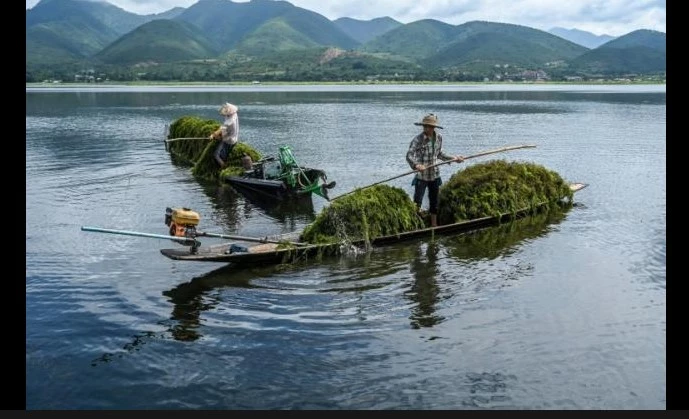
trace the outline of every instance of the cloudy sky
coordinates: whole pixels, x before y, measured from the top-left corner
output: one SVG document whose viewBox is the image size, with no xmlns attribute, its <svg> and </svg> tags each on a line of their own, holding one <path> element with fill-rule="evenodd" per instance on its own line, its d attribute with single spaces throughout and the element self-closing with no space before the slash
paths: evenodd
<svg viewBox="0 0 689 419">
<path fill-rule="evenodd" d="M 599 35 L 621 36 L 637 29 L 648 29 L 666 32 L 666 0 L 350 0 L 344 1 L 310 0 L 287 0 L 293 5 L 316 12 L 331 20 L 343 17 L 365 20 L 387 16 L 403 23 L 429 18 L 456 25 L 475 20 L 517 24 L 547 31 L 553 27 L 584 30 Z M 106 0 L 110 3 L 130 12 L 141 14 L 159 13 L 175 7 L 189 7 L 199 0 Z M 26 9 L 33 8 L 40 0 L 26 0 Z M 235 4 L 249 0 L 234 0 Z"/>
</svg>

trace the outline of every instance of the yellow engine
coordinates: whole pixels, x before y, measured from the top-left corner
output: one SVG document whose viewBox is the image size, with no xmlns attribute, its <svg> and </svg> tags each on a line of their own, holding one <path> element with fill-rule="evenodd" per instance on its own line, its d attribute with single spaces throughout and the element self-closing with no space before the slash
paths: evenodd
<svg viewBox="0 0 689 419">
<path fill-rule="evenodd" d="M 165 215 L 165 223 L 169 228 L 169 234 L 172 236 L 185 237 L 196 238 L 196 227 L 199 223 L 200 217 L 198 213 L 188 208 L 171 208 L 167 207 Z"/>
</svg>

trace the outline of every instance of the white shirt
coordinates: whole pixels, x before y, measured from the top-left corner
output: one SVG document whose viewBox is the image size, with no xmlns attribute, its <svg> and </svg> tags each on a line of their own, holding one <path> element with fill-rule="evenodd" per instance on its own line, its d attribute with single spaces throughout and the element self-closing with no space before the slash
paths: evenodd
<svg viewBox="0 0 689 419">
<path fill-rule="evenodd" d="M 238 139 L 239 128 L 238 121 L 238 115 L 235 111 L 231 116 L 226 116 L 224 121 L 220 128 L 222 133 L 222 141 L 229 144 L 233 145 L 237 143 Z"/>
</svg>

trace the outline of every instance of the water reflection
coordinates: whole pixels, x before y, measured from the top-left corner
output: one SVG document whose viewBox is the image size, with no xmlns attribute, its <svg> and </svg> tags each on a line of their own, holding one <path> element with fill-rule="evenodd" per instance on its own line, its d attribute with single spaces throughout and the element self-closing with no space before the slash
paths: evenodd
<svg viewBox="0 0 689 419">
<path fill-rule="evenodd" d="M 231 274 L 228 267 L 223 267 L 200 277 L 194 278 L 190 282 L 181 284 L 174 288 L 163 293 L 173 305 L 171 319 L 175 322 L 169 329 L 173 338 L 180 341 L 194 341 L 202 337 L 198 330 L 200 323 L 201 313 L 217 306 L 219 302 L 216 298 L 212 298 L 210 292 L 214 289 L 227 287 L 252 288 L 248 276 L 236 276 Z"/>
<path fill-rule="evenodd" d="M 571 206 L 560 209 L 554 208 L 549 211 L 535 214 L 495 226 L 455 236 L 444 243 L 448 246 L 448 255 L 461 260 L 487 260 L 511 254 L 518 249 L 517 244 L 523 244 L 524 241 L 531 240 L 546 234 L 564 219 L 566 214 Z"/>
<path fill-rule="evenodd" d="M 286 225 L 290 230 L 294 230 L 299 223 L 307 224 L 315 220 L 316 215 L 314 210 L 313 197 L 309 195 L 304 195 L 286 199 L 276 199 L 275 197 L 245 188 L 235 188 L 225 184 L 221 191 L 226 194 L 235 195 L 240 194 L 244 198 L 250 209 L 253 207 L 260 209 L 263 213 L 276 220 Z"/>
<path fill-rule="evenodd" d="M 414 278 L 414 282 L 409 290 L 404 295 L 416 304 L 412 311 L 410 318 L 412 328 L 417 329 L 424 327 L 431 327 L 443 321 L 443 317 L 436 314 L 436 305 L 438 301 L 440 292 L 436 278 L 439 273 L 438 258 L 438 254 L 440 246 L 437 241 L 432 241 L 426 244 L 422 243 L 417 246 L 415 255 L 410 264 L 410 270 Z"/>
</svg>

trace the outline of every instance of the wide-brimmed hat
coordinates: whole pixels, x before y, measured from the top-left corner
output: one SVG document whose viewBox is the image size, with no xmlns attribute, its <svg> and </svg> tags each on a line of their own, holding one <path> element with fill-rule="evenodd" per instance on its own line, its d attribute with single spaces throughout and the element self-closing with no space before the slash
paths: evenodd
<svg viewBox="0 0 689 419">
<path fill-rule="evenodd" d="M 238 107 L 228 102 L 227 102 L 219 109 L 219 113 L 224 116 L 230 116 L 238 111 Z"/>
<path fill-rule="evenodd" d="M 415 122 L 414 125 L 421 126 L 427 125 L 442 129 L 443 129 L 443 127 L 438 125 L 438 120 L 437 116 L 431 113 L 430 113 L 423 117 L 423 118 L 421 122 Z"/>
</svg>

